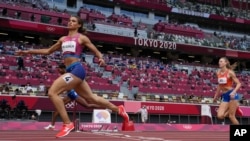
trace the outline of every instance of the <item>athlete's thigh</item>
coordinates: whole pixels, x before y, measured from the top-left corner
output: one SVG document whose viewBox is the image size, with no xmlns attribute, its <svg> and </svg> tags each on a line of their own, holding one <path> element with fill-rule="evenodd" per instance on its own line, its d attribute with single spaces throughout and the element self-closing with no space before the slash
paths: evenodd
<svg viewBox="0 0 250 141">
<path fill-rule="evenodd" d="M 49 94 L 54 94 L 54 93 L 58 95 L 65 91 L 73 89 L 75 87 L 81 83 L 82 81 L 81 79 L 77 77 L 70 73 L 65 73 L 67 74 L 64 74 L 57 78 L 53 83 L 49 90 Z"/>
<path fill-rule="evenodd" d="M 81 84 L 79 86 L 74 89 L 77 93 L 77 94 L 83 98 L 87 101 L 89 102 L 89 99 L 93 99 L 97 96 L 93 94 L 89 86 L 85 80 L 83 80 Z"/>
<path fill-rule="evenodd" d="M 78 96 L 76 100 L 76 102 L 83 106 L 88 106 L 88 102 L 83 98 L 84 97 Z"/>
<path fill-rule="evenodd" d="M 221 102 L 218 109 L 217 113 L 223 115 L 225 114 L 228 109 L 229 103 L 227 102 Z"/>
<path fill-rule="evenodd" d="M 68 103 L 72 101 L 68 96 L 64 96 L 66 97 L 63 97 L 63 101 L 65 105 Z"/>
<path fill-rule="evenodd" d="M 229 114 L 233 114 L 234 115 L 238 106 L 238 101 L 236 100 L 230 100 L 229 105 Z"/>
</svg>

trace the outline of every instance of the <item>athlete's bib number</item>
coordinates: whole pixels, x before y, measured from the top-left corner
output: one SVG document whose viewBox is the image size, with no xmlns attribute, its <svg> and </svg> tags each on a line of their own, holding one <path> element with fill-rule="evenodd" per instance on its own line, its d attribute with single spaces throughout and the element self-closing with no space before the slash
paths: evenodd
<svg viewBox="0 0 250 141">
<path fill-rule="evenodd" d="M 74 52 L 75 54 L 76 50 L 76 42 L 74 41 L 67 41 L 63 43 L 62 46 L 62 50 L 63 54 L 65 52 Z"/>
<path fill-rule="evenodd" d="M 227 78 L 225 77 L 221 78 L 219 78 L 218 81 L 219 84 L 226 84 L 227 82 Z"/>
</svg>

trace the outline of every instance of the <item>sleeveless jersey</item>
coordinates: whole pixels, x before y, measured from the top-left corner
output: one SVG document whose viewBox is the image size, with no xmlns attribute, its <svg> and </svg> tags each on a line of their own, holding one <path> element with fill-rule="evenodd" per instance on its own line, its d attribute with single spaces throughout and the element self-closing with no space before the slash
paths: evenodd
<svg viewBox="0 0 250 141">
<path fill-rule="evenodd" d="M 229 76 L 229 70 L 226 71 L 226 72 L 222 74 L 222 73 L 219 72 L 217 75 L 218 79 L 218 83 L 220 87 L 232 87 L 233 83 L 232 77 L 231 79 Z"/>
<path fill-rule="evenodd" d="M 79 44 L 78 40 L 80 36 L 80 35 L 78 32 L 77 34 L 71 37 L 72 36 L 66 36 L 63 41 L 62 44 L 62 52 L 63 58 L 70 57 L 74 57 L 79 58 L 81 57 L 82 49 L 83 51 L 83 46 Z"/>
</svg>

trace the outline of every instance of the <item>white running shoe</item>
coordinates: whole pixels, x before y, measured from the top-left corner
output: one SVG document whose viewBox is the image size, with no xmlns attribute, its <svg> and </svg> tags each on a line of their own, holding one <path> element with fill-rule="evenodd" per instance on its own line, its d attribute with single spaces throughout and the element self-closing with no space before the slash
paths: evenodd
<svg viewBox="0 0 250 141">
<path fill-rule="evenodd" d="M 55 128 L 55 126 L 54 126 L 50 124 L 51 125 L 49 125 L 43 128 L 46 130 L 54 130 Z"/>
</svg>

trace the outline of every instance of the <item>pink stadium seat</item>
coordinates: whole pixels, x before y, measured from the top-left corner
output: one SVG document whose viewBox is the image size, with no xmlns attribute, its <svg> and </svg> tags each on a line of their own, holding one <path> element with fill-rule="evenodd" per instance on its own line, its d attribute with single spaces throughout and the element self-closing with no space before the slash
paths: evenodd
<svg viewBox="0 0 250 141">
<path fill-rule="evenodd" d="M 38 86 L 40 84 L 40 80 L 36 78 L 32 78 L 34 79 L 30 79 L 28 82 L 33 86 Z"/>
<path fill-rule="evenodd" d="M 105 68 L 106 71 L 112 71 L 113 70 L 113 66 L 109 65 L 108 64 Z"/>
</svg>

